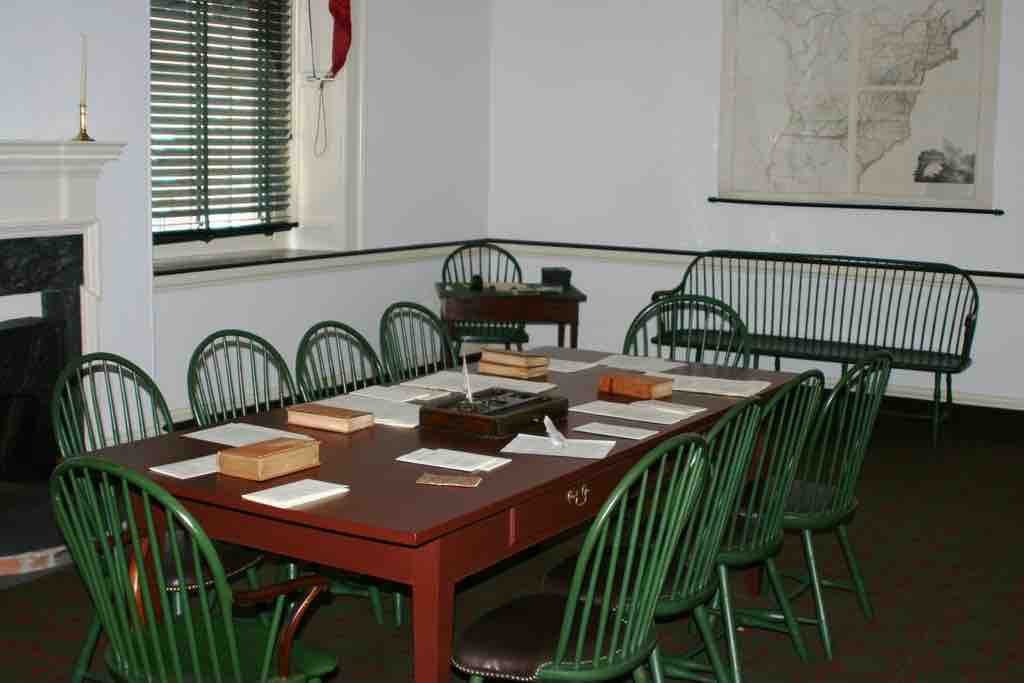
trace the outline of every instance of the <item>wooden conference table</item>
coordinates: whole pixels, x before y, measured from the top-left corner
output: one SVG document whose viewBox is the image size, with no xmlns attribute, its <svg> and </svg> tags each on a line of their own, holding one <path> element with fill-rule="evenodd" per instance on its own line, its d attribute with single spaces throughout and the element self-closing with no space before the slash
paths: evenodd
<svg viewBox="0 0 1024 683">
<path fill-rule="evenodd" d="M 494 454 L 507 442 L 430 431 L 379 426 L 346 435 L 287 426 L 283 409 L 249 417 L 253 423 L 307 433 L 321 440 L 321 466 L 265 483 L 215 475 L 182 481 L 148 473 L 191 510 L 211 537 L 290 557 L 411 585 L 415 682 L 424 683 L 449 682 L 456 582 L 593 517 L 622 474 L 658 441 L 681 432 L 703 430 L 739 399 L 675 392 L 672 400 L 709 409 L 676 425 L 660 426 L 570 412 L 564 431 L 594 420 L 659 429 L 659 435 L 642 441 L 619 440 L 614 451 L 601 461 L 512 454 L 513 462 L 486 475 L 478 488 L 424 486 L 413 483 L 428 467 L 395 462 L 396 457 L 420 447 L 445 447 Z M 97 455 L 147 473 L 148 467 L 213 453 L 218 445 L 172 434 L 104 450 Z M 291 510 L 267 507 L 241 499 L 241 494 L 302 478 L 313 478 L 350 484 L 350 493 Z M 599 367 L 570 374 L 551 373 L 549 378 L 574 405 L 598 398 L 598 376 L 608 369 Z M 772 381 L 771 391 L 792 375 L 758 370 L 730 370 L 695 366 L 679 372 Z M 553 357 L 592 361 L 607 354 L 550 348 L 543 351 Z"/>
<path fill-rule="evenodd" d="M 579 306 L 588 299 L 585 294 L 571 285 L 559 291 L 496 291 L 492 289 L 472 290 L 463 283 L 439 283 L 435 287 L 441 304 L 441 318 L 447 322 L 450 335 L 455 335 L 454 323 L 464 321 L 483 321 L 539 323 L 554 323 L 558 325 L 558 347 L 565 347 L 565 329 L 568 324 L 570 332 L 570 347 L 576 349 L 578 344 Z M 528 283 L 525 287 L 537 287 Z"/>
</svg>

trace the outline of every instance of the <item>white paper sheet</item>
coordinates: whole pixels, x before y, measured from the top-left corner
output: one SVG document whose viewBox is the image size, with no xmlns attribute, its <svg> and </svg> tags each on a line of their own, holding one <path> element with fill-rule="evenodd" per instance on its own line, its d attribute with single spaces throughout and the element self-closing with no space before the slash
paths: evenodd
<svg viewBox="0 0 1024 683">
<path fill-rule="evenodd" d="M 419 424 L 419 405 L 398 402 L 350 394 L 348 395 L 325 399 L 315 402 L 318 404 L 368 412 L 373 414 L 375 424 L 405 428 L 416 428 Z"/>
<path fill-rule="evenodd" d="M 541 393 L 556 388 L 557 385 L 546 382 L 540 382 L 486 375 L 470 374 L 471 389 L 475 393 L 488 389 L 500 387 L 531 394 Z M 457 371 L 443 371 L 405 382 L 401 386 L 435 389 L 462 394 L 465 390 L 465 383 L 462 373 Z"/>
<path fill-rule="evenodd" d="M 564 446 L 556 446 L 549 437 L 525 434 L 519 434 L 500 451 L 504 453 L 528 454 L 591 459 L 602 459 L 615 447 L 615 441 L 603 440 L 567 439 Z"/>
<path fill-rule="evenodd" d="M 572 373 L 596 367 L 599 363 L 598 361 L 592 362 L 587 362 L 567 360 L 552 358 L 549 361 L 548 370 L 553 372 L 568 373 Z"/>
<path fill-rule="evenodd" d="M 580 426 L 576 427 L 572 430 L 599 435 L 608 436 L 633 440 L 638 440 L 648 438 L 658 434 L 657 430 L 651 430 L 597 422 L 593 422 Z"/>
<path fill-rule="evenodd" d="M 306 434 L 285 431 L 246 423 L 228 423 L 182 435 L 191 438 L 233 447 L 238 447 L 282 437 L 302 439 L 313 439 Z"/>
<path fill-rule="evenodd" d="M 646 407 L 635 407 L 630 404 L 623 404 L 604 401 L 593 401 L 588 403 L 570 407 L 569 411 L 612 417 L 622 419 L 660 424 L 674 424 L 684 419 L 677 414 Z"/>
<path fill-rule="evenodd" d="M 397 402 L 407 402 L 417 400 L 425 400 L 432 397 L 436 397 L 437 392 L 432 390 L 415 387 L 395 386 L 384 386 L 374 385 L 352 392 L 348 395 Z"/>
<path fill-rule="evenodd" d="M 637 407 L 651 408 L 679 415 L 684 419 L 691 417 L 707 410 L 703 407 L 684 405 L 661 400 L 643 400 L 634 402 L 630 405 Z"/>
<path fill-rule="evenodd" d="M 687 392 L 740 397 L 749 397 L 755 395 L 772 385 L 769 381 L 751 380 L 738 380 L 701 376 L 667 374 L 662 372 L 647 372 L 653 376 L 673 378 L 673 390 Z"/>
<path fill-rule="evenodd" d="M 289 508 L 323 499 L 328 497 L 346 493 L 351 489 L 346 485 L 310 479 L 301 480 L 242 495 L 244 499 L 254 502 L 281 508 Z"/>
<path fill-rule="evenodd" d="M 397 458 L 397 461 L 468 472 L 487 472 L 507 464 L 510 459 L 477 454 L 448 449 L 435 449 L 421 448 Z"/>
<path fill-rule="evenodd" d="M 688 364 L 654 357 L 631 356 L 625 355 L 613 355 L 600 360 L 598 364 L 619 369 L 653 373 L 662 372 L 684 367 Z"/>
<path fill-rule="evenodd" d="M 149 469 L 159 474 L 179 479 L 189 479 L 219 472 L 218 454 L 213 454 L 159 466 L 154 466 Z"/>
</svg>

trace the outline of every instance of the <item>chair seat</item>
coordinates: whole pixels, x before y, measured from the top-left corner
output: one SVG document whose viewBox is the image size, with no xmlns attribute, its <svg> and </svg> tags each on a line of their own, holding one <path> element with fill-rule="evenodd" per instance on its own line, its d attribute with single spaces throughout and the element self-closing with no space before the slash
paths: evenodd
<svg viewBox="0 0 1024 683">
<path fill-rule="evenodd" d="M 782 549 L 783 535 L 780 529 L 776 529 L 773 537 L 764 542 L 759 543 L 752 541 L 755 536 L 764 533 L 765 519 L 763 515 L 750 514 L 741 509 L 733 527 L 727 528 L 726 537 L 716 557 L 717 562 L 736 569 L 761 562 L 770 557 L 774 557 Z"/>
<path fill-rule="evenodd" d="M 269 629 L 259 618 L 235 620 L 238 650 L 242 671 L 242 681 L 255 683 L 259 680 L 263 654 L 266 648 Z M 338 667 L 337 657 L 297 640 L 293 644 L 290 664 L 291 674 L 317 678 L 325 676 Z M 188 650 L 188 639 L 185 620 L 176 619 L 174 623 L 179 655 L 165 654 L 165 662 L 173 661 L 175 656 L 185 669 L 182 680 L 188 683 L 220 679 L 213 674 L 211 653 L 203 651 L 199 652 L 200 671 L 191 668 L 193 660 Z M 229 649 L 223 635 L 225 631 L 221 614 L 215 614 L 212 625 L 219 641 L 214 655 L 219 663 L 219 669 L 225 680 L 233 680 Z M 113 648 L 108 646 L 104 654 L 104 661 L 111 672 L 117 677 L 130 682 L 143 681 L 143 677 L 133 677 L 117 663 Z M 275 655 L 271 667 L 271 676 L 276 675 L 278 647 L 274 646 Z M 205 640 L 199 638 L 200 648 Z"/>
<path fill-rule="evenodd" d="M 214 542 L 218 555 L 221 560 L 226 576 L 229 581 L 239 577 L 247 570 L 254 567 L 264 559 L 263 554 L 255 550 L 242 546 L 220 542 Z M 194 563 L 190 544 L 182 543 L 181 547 L 185 549 L 182 558 L 183 577 L 186 591 L 193 591 L 199 587 L 194 572 Z M 165 551 L 162 558 L 162 566 L 165 574 L 168 578 L 168 590 L 173 591 L 181 590 L 180 583 L 174 561 L 168 546 L 165 546 Z"/>
<path fill-rule="evenodd" d="M 833 502 L 837 492 L 836 486 L 815 482 L 798 480 L 793 483 L 786 501 L 783 519 L 783 527 L 787 529 L 827 529 L 844 522 L 852 517 L 857 507 L 857 499 L 853 498 L 850 504 L 840 509 L 833 510 Z"/>
</svg>

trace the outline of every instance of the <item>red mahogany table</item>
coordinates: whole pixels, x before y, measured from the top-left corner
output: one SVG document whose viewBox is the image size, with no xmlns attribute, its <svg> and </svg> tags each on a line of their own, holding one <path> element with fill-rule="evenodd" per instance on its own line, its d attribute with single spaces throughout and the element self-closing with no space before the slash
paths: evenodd
<svg viewBox="0 0 1024 683">
<path fill-rule="evenodd" d="M 669 435 L 705 429 L 738 399 L 676 392 L 673 401 L 707 407 L 707 411 L 675 425 L 658 426 L 570 412 L 564 431 L 593 420 L 659 429 L 659 435 L 642 441 L 619 440 L 612 454 L 599 461 L 513 454 L 513 462 L 486 475 L 478 488 L 456 488 L 416 485 L 415 480 L 430 468 L 395 461 L 396 457 L 420 447 L 445 447 L 495 454 L 509 439 L 480 440 L 463 435 L 379 426 L 346 435 L 287 426 L 283 409 L 249 417 L 253 423 L 307 433 L 321 440 L 321 466 L 267 482 L 253 482 L 217 474 L 183 481 L 149 473 L 148 467 L 216 452 L 218 445 L 172 434 L 104 450 L 96 454 L 146 473 L 173 494 L 194 514 L 211 537 L 285 556 L 407 584 L 412 591 L 415 682 L 424 683 L 449 682 L 456 582 L 593 517 L 618 480 L 642 454 Z M 241 494 L 303 478 L 312 478 L 349 484 L 350 493 L 291 510 L 272 508 L 243 500 Z M 598 398 L 598 376 L 608 370 L 600 367 L 571 374 L 552 373 L 549 378 L 574 405 Z M 772 381 L 771 391 L 792 375 L 756 370 L 731 370 L 694 366 L 678 372 Z M 552 348 L 542 350 L 554 357 L 591 361 L 608 354 Z"/>
</svg>

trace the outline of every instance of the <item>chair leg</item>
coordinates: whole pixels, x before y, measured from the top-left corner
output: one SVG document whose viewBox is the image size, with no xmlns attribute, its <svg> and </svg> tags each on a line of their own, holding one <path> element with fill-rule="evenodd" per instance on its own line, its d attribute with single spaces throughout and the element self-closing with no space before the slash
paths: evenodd
<svg viewBox="0 0 1024 683">
<path fill-rule="evenodd" d="M 80 683 L 85 680 L 95 650 L 101 633 L 101 626 L 97 617 L 93 615 L 88 631 L 73 669 L 71 679 L 72 683 Z"/>
<path fill-rule="evenodd" d="M 664 683 L 664 674 L 662 670 L 660 654 L 659 648 L 655 647 L 650 656 L 649 660 L 650 664 L 651 676 L 653 683 Z"/>
<path fill-rule="evenodd" d="M 941 421 L 942 395 L 941 388 L 942 373 L 935 373 L 934 380 L 933 402 L 932 413 L 932 444 L 934 448 L 938 443 L 939 426 Z"/>
<path fill-rule="evenodd" d="M 778 603 L 782 612 L 795 649 L 802 661 L 807 662 L 809 658 L 807 650 L 802 638 L 800 626 L 795 617 L 787 594 L 773 559 L 769 557 L 765 562 L 765 567 Z"/>
<path fill-rule="evenodd" d="M 816 608 L 819 629 L 825 653 L 826 659 L 832 660 L 832 646 L 826 614 L 823 601 L 822 587 L 816 564 L 813 547 L 811 530 L 804 529 L 802 533 L 804 552 Z"/>
<path fill-rule="evenodd" d="M 693 616 L 707 652 L 711 667 L 716 679 L 722 683 L 727 683 L 730 679 L 718 650 L 717 641 L 712 628 L 706 607 L 702 605 L 694 609 Z"/>
<path fill-rule="evenodd" d="M 858 600 L 863 613 L 868 620 L 872 620 L 874 616 L 873 608 L 861 573 L 850 542 L 846 525 L 840 525 L 837 530 L 839 541 L 851 575 Z"/>
<path fill-rule="evenodd" d="M 371 605 L 375 619 L 380 626 L 384 626 L 385 620 L 383 610 L 380 589 L 375 585 L 371 585 L 367 587 L 367 592 Z"/>
<path fill-rule="evenodd" d="M 728 584 L 728 568 L 722 564 L 718 564 L 719 582 L 719 594 L 721 598 L 721 610 L 724 620 L 725 631 L 731 664 L 733 683 L 742 683 L 741 670 L 735 626 L 734 614 L 732 610 L 731 597 Z"/>
<path fill-rule="evenodd" d="M 400 628 L 404 624 L 405 610 L 404 600 L 403 595 L 397 591 L 393 595 L 393 602 L 395 617 L 395 624 L 396 628 Z"/>
</svg>

